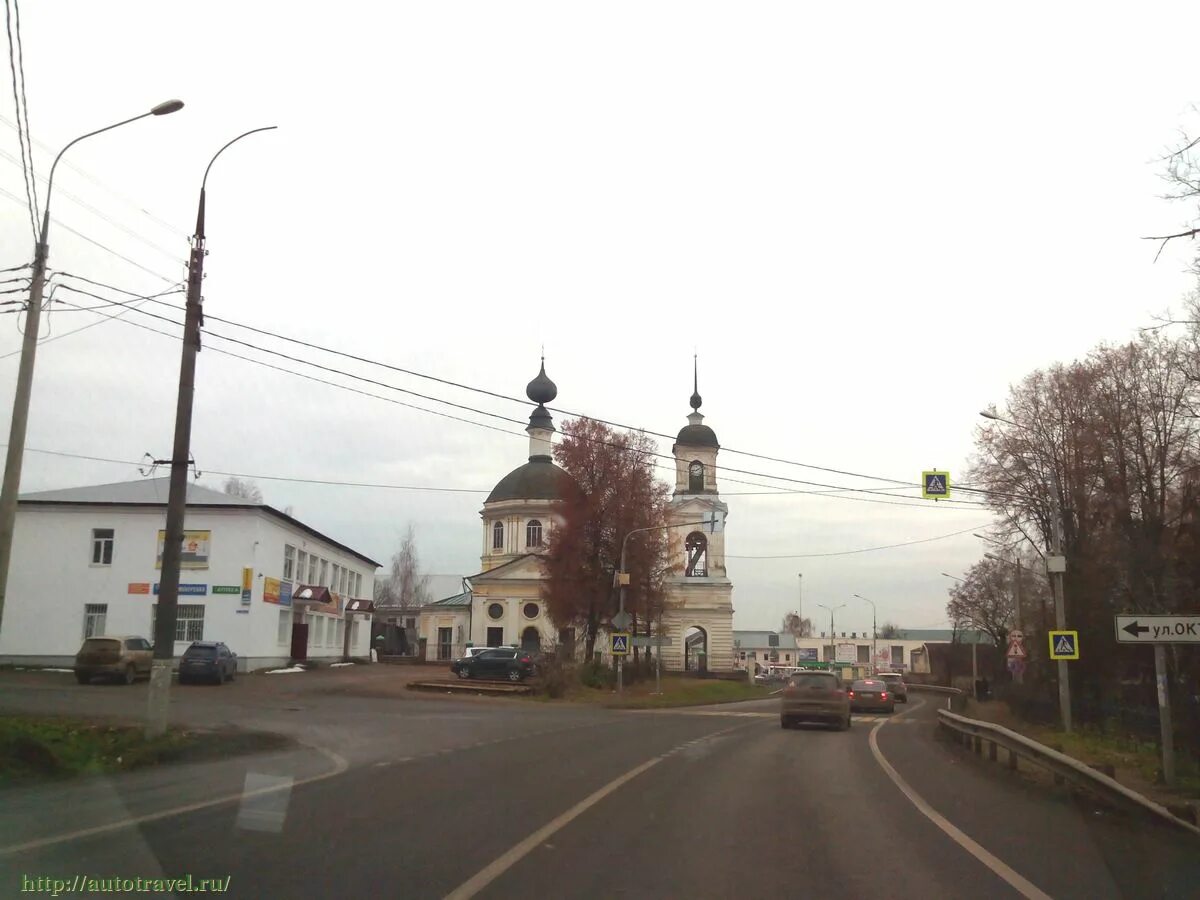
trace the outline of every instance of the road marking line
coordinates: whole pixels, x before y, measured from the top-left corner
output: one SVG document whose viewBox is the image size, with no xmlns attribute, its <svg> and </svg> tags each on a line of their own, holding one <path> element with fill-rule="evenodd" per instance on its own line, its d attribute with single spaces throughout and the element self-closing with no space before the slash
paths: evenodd
<svg viewBox="0 0 1200 900">
<path fill-rule="evenodd" d="M 469 900 L 553 835 L 602 800 L 639 775 L 652 768 L 679 750 L 693 743 L 717 737 L 746 725 L 739 725 L 706 735 L 676 747 L 639 765 L 600 788 L 498 857 L 465 882 L 446 895 L 445 900 Z"/>
<path fill-rule="evenodd" d="M 877 741 L 877 733 L 891 721 L 898 720 L 909 712 L 920 708 L 925 702 L 919 700 L 919 704 L 890 719 L 884 719 L 872 728 L 869 735 L 869 743 L 873 756 L 887 775 L 916 808 L 956 843 L 1029 900 L 1053 900 L 1050 896 L 973 840 L 930 806 L 903 778 L 890 764 L 880 750 Z"/>
<path fill-rule="evenodd" d="M 129 828 L 145 823 L 173 817 L 200 810 L 232 803 L 240 803 L 243 799 L 274 793 L 317 782 L 342 774 L 349 768 L 348 760 L 331 751 L 310 745 L 305 746 L 329 758 L 335 766 L 327 772 L 282 784 L 262 788 L 189 804 L 61 834 L 37 839 L 20 844 L 0 847 L 0 857 Z"/>
</svg>

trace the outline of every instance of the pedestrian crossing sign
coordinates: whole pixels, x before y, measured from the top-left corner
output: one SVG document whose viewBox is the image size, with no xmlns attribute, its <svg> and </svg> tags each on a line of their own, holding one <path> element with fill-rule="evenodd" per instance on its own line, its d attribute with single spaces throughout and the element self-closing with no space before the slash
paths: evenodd
<svg viewBox="0 0 1200 900">
<path fill-rule="evenodd" d="M 922 472 L 922 496 L 926 499 L 950 499 L 950 473 L 946 471 L 930 470 Z"/>
<path fill-rule="evenodd" d="M 1078 631 L 1057 630 L 1049 632 L 1049 654 L 1051 659 L 1076 660 L 1080 659 Z"/>
<path fill-rule="evenodd" d="M 629 655 L 630 634 L 622 632 L 615 632 L 611 634 L 611 651 L 612 655 Z"/>
</svg>

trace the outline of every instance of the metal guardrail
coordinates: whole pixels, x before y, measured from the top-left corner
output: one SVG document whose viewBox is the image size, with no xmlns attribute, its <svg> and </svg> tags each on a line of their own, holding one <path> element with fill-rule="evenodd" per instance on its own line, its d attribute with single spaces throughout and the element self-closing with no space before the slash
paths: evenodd
<svg viewBox="0 0 1200 900">
<path fill-rule="evenodd" d="M 945 709 L 938 709 L 939 726 L 957 735 L 978 754 L 982 754 L 984 744 L 988 745 L 989 760 L 996 761 L 998 748 L 1004 748 L 1008 754 L 1009 769 L 1018 769 L 1018 759 L 1022 758 L 1054 774 L 1056 782 L 1067 781 L 1088 790 L 1119 807 L 1140 814 L 1148 813 L 1168 824 L 1200 837 L 1200 829 L 1178 817 L 1165 807 L 1121 784 L 1111 777 L 1073 758 L 1002 726 L 968 718 Z M 942 688 L 947 693 L 954 689 Z"/>
</svg>

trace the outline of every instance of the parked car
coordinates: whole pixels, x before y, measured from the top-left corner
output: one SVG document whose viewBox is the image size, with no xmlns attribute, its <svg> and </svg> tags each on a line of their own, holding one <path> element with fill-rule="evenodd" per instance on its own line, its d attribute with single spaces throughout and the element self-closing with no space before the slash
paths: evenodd
<svg viewBox="0 0 1200 900">
<path fill-rule="evenodd" d="M 876 678 L 857 680 L 853 682 L 848 693 L 852 711 L 884 711 L 889 713 L 894 712 L 894 696 L 888 689 L 888 684 Z"/>
<path fill-rule="evenodd" d="M 465 651 L 464 658 L 472 658 L 488 650 L 496 648 L 484 646 L 477 647 L 468 647 Z"/>
<path fill-rule="evenodd" d="M 455 660 L 451 665 L 451 670 L 462 679 L 476 678 L 493 679 L 506 679 L 512 682 L 520 682 L 534 673 L 535 665 L 530 653 L 509 647 L 487 649 L 473 656 L 468 656 Z"/>
<path fill-rule="evenodd" d="M 782 691 L 780 717 L 781 727 L 787 729 L 802 721 L 816 721 L 831 724 L 840 731 L 851 727 L 851 707 L 847 693 L 837 675 L 833 673 L 812 671 L 798 673 L 790 677 Z"/>
<path fill-rule="evenodd" d="M 907 686 L 903 679 L 902 675 L 898 673 L 880 673 L 876 677 L 884 682 L 888 687 L 897 702 L 907 703 Z"/>
<path fill-rule="evenodd" d="M 233 681 L 236 674 L 237 656 L 223 642 L 195 641 L 184 652 L 180 660 L 178 677 L 180 684 L 198 681 L 211 681 L 221 685 L 226 681 Z"/>
<path fill-rule="evenodd" d="M 139 675 L 149 675 L 152 664 L 152 645 L 144 638 L 137 636 L 100 636 L 85 639 L 75 658 L 73 670 L 77 681 L 81 684 L 90 683 L 94 677 L 104 677 L 121 680 L 126 684 L 132 684 Z"/>
</svg>

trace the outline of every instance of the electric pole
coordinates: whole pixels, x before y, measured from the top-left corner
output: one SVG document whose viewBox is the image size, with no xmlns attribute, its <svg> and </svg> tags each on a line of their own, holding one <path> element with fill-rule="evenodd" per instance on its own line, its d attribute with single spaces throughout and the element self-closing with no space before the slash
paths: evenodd
<svg viewBox="0 0 1200 900">
<path fill-rule="evenodd" d="M 150 738 L 166 732 L 175 643 L 181 554 L 183 538 L 190 451 L 196 357 L 201 345 L 202 305 L 201 290 L 206 239 L 205 228 L 206 180 L 213 163 L 232 144 L 250 134 L 275 128 L 271 126 L 243 133 L 223 146 L 209 162 L 202 181 L 188 270 L 188 283 L 173 446 L 170 464 L 170 480 L 159 596 L 155 621 L 154 650 L 148 699 L 146 733 Z"/>
</svg>

